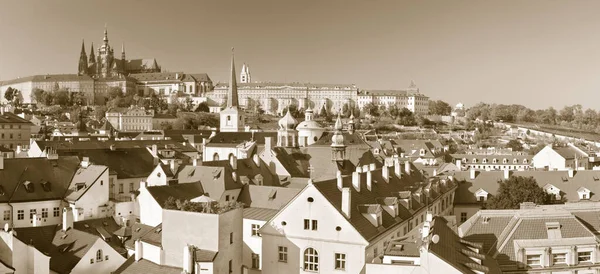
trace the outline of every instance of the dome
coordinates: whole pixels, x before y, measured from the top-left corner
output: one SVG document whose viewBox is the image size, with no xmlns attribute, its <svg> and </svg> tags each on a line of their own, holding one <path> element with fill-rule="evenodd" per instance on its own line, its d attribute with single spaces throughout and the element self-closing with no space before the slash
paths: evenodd
<svg viewBox="0 0 600 274">
<path fill-rule="evenodd" d="M 332 137 L 332 146 L 344 146 L 344 139 L 343 135 L 339 134 L 334 134 Z"/>
<path fill-rule="evenodd" d="M 296 129 L 298 130 L 307 129 L 322 129 L 322 126 L 317 122 L 313 120 L 307 121 L 306 120 L 299 123 Z"/>
<path fill-rule="evenodd" d="M 343 130 L 343 126 L 340 114 L 338 111 L 338 116 L 335 123 L 334 128 L 335 130 L 339 130 L 339 131 Z"/>
<path fill-rule="evenodd" d="M 289 110 L 288 110 L 286 114 L 283 118 L 279 120 L 278 124 L 279 124 L 280 129 L 294 130 L 297 124 L 298 124 L 297 120 L 293 118 Z"/>
</svg>

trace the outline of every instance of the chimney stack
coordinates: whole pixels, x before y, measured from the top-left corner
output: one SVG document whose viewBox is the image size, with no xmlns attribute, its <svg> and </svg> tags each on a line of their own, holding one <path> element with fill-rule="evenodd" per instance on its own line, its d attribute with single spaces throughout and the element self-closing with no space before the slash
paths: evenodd
<svg viewBox="0 0 600 274">
<path fill-rule="evenodd" d="M 143 250 L 141 240 L 139 239 L 138 238 L 135 242 L 135 260 L 138 261 L 142 259 L 143 257 L 143 253 L 142 255 Z"/>
<path fill-rule="evenodd" d="M 33 227 L 38 227 L 40 225 L 40 221 L 38 217 L 38 214 L 33 214 L 32 219 L 33 217 L 32 222 Z"/>
<path fill-rule="evenodd" d="M 346 218 L 350 219 L 351 217 L 351 191 L 349 187 L 347 187 L 342 189 L 342 210 Z"/>
<path fill-rule="evenodd" d="M 405 163 L 405 173 L 408 175 L 410 175 L 411 171 L 410 161 L 406 160 Z"/>
<path fill-rule="evenodd" d="M 474 168 L 471 168 L 470 171 L 470 179 L 473 180 L 476 178 L 476 172 Z"/>
<path fill-rule="evenodd" d="M 574 176 L 575 171 L 573 169 L 569 169 L 568 172 L 568 176 L 569 178 L 573 178 Z"/>
<path fill-rule="evenodd" d="M 390 179 L 389 178 L 390 174 L 389 176 L 389 167 L 386 165 L 385 164 L 382 168 L 382 175 L 383 179 L 385 182 L 389 182 Z"/>
<path fill-rule="evenodd" d="M 237 158 L 236 156 L 232 156 L 231 158 L 230 156 L 230 164 L 231 166 L 234 171 L 237 170 Z"/>
<path fill-rule="evenodd" d="M 154 144 L 152 146 L 152 153 L 154 157 L 157 157 L 157 152 L 158 154 L 157 150 L 157 146 L 158 145 Z"/>
<path fill-rule="evenodd" d="M 265 148 L 264 146 L 265 151 L 269 152 L 272 151 L 272 138 L 270 137 L 265 137 Z"/>
<path fill-rule="evenodd" d="M 253 160 L 257 167 L 260 167 L 261 161 L 261 160 L 258 154 L 254 154 L 252 157 Z"/>
<path fill-rule="evenodd" d="M 456 160 L 456 166 L 460 169 L 461 169 L 462 163 L 462 161 L 460 160 Z"/>
<path fill-rule="evenodd" d="M 1 154 L 0 156 L 0 170 L 3 170 L 4 168 L 4 158 Z"/>
<path fill-rule="evenodd" d="M 178 165 L 179 165 L 176 159 L 170 161 L 170 168 L 172 173 L 174 174 L 176 173 L 178 169 Z"/>
<path fill-rule="evenodd" d="M 192 161 L 193 166 L 202 166 L 202 159 L 198 158 L 194 158 Z"/>
<path fill-rule="evenodd" d="M 83 157 L 83 158 L 81 162 L 81 166 L 82 168 L 86 168 L 89 167 L 90 163 L 89 157 Z"/>
<path fill-rule="evenodd" d="M 73 213 L 72 208 L 68 207 L 64 207 L 63 210 L 63 217 L 62 215 L 63 220 L 62 227 L 63 231 L 67 231 L 68 229 L 73 228 Z"/>
<path fill-rule="evenodd" d="M 371 170 L 368 170 L 366 173 L 366 179 L 367 189 L 370 191 L 372 191 L 372 174 Z"/>
<path fill-rule="evenodd" d="M 343 180 L 342 175 L 340 170 L 338 170 L 336 174 L 337 184 L 338 189 L 342 190 L 343 186 Z"/>
<path fill-rule="evenodd" d="M 433 169 L 433 175 L 434 177 L 437 176 L 437 169 Z"/>
<path fill-rule="evenodd" d="M 360 182 L 360 178 L 361 168 L 359 167 L 357 167 L 355 172 L 352 173 L 352 184 L 354 188 L 355 188 L 357 192 L 360 192 L 361 185 Z"/>
<path fill-rule="evenodd" d="M 510 175 L 510 170 L 508 169 L 504 169 L 504 179 L 507 180 L 509 179 Z"/>
<path fill-rule="evenodd" d="M 395 157 L 394 162 L 394 171 L 395 175 L 399 178 L 401 178 L 401 168 L 400 163 L 397 157 L 396 159 Z"/>
<path fill-rule="evenodd" d="M 194 259 L 195 247 L 192 245 L 187 244 L 189 245 L 184 246 L 183 255 L 183 273 L 193 273 L 194 271 Z"/>
</svg>

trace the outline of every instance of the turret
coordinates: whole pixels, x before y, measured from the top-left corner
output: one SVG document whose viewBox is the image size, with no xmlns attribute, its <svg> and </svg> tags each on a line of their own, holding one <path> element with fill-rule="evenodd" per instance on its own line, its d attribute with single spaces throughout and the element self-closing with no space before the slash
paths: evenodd
<svg viewBox="0 0 600 274">
<path fill-rule="evenodd" d="M 84 41 L 82 41 L 82 44 L 80 56 L 78 67 L 78 74 L 81 75 L 87 74 L 88 67 L 87 58 L 87 54 L 86 56 Z"/>
<path fill-rule="evenodd" d="M 351 110 L 351 114 L 349 118 L 348 125 L 348 132 L 351 134 L 353 134 L 355 130 L 355 124 L 354 120 L 355 118 L 353 114 L 353 110 Z"/>
<path fill-rule="evenodd" d="M 346 146 L 344 142 L 344 138 L 342 130 L 343 130 L 343 126 L 340 114 L 342 112 L 338 110 L 338 115 L 335 124 L 334 129 L 335 131 L 331 141 L 332 141 L 331 145 L 332 153 L 332 161 L 336 162 L 340 162 L 345 160 L 346 155 Z"/>
</svg>

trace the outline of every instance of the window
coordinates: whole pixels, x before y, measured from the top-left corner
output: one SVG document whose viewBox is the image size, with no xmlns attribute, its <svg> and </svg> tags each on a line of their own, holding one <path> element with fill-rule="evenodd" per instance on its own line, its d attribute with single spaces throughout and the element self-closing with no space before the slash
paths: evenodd
<svg viewBox="0 0 600 274">
<path fill-rule="evenodd" d="M 24 210 L 18 210 L 17 213 L 18 220 L 23 220 L 24 218 Z"/>
<path fill-rule="evenodd" d="M 589 251 L 585 252 L 578 252 L 578 261 L 579 263 L 584 262 L 591 262 L 591 252 Z"/>
<path fill-rule="evenodd" d="M 122 194 L 124 192 L 123 189 L 124 188 L 123 183 L 120 183 L 119 186 L 119 193 Z"/>
<path fill-rule="evenodd" d="M 461 212 L 460 217 L 460 219 L 461 223 L 466 221 L 467 219 L 467 213 L 465 212 Z"/>
<path fill-rule="evenodd" d="M 345 270 L 346 258 L 346 254 L 339 253 L 335 253 L 335 269 L 338 270 Z"/>
<path fill-rule="evenodd" d="M 566 264 L 566 253 L 555 253 L 557 254 L 552 254 L 553 260 L 553 264 Z"/>
<path fill-rule="evenodd" d="M 374 247 L 373 252 L 373 256 L 374 258 L 378 256 L 378 248 L 376 247 Z"/>
<path fill-rule="evenodd" d="M 48 218 L 48 208 L 42 208 L 42 218 Z"/>
<path fill-rule="evenodd" d="M 541 264 L 541 255 L 527 255 L 526 257 L 527 261 L 527 265 L 530 266 L 540 266 Z"/>
<path fill-rule="evenodd" d="M 230 244 L 233 244 L 233 232 L 231 232 L 229 236 L 231 237 L 229 237 L 230 241 Z"/>
<path fill-rule="evenodd" d="M 233 271 L 233 269 L 232 260 L 229 260 L 228 265 L 228 269 L 229 271 L 227 272 L 232 273 Z"/>
<path fill-rule="evenodd" d="M 252 253 L 252 268 L 255 269 L 259 269 L 260 267 L 260 262 L 259 255 L 255 253 Z"/>
<path fill-rule="evenodd" d="M 483 196 L 478 196 L 479 203 L 480 202 L 481 202 L 485 201 L 485 197 Z"/>
<path fill-rule="evenodd" d="M 279 255 L 278 260 L 279 262 L 283 262 L 287 263 L 288 250 L 287 247 L 283 246 L 279 246 L 278 249 L 278 253 Z"/>
<path fill-rule="evenodd" d="M 259 232 L 258 232 L 260 228 L 260 225 L 256 224 L 252 224 L 251 227 L 252 236 L 260 236 Z"/>
<path fill-rule="evenodd" d="M 304 230 L 309 230 L 310 228 L 310 220 L 308 219 L 304 219 Z"/>
<path fill-rule="evenodd" d="M 318 228 L 317 224 L 318 224 L 317 220 L 312 220 L 312 230 L 317 230 L 317 226 Z"/>
<path fill-rule="evenodd" d="M 130 182 L 129 185 L 129 192 L 131 193 L 135 191 L 134 183 L 132 182 Z"/>
<path fill-rule="evenodd" d="M 53 210 L 53 216 L 55 217 L 59 217 L 60 215 L 60 211 L 59 207 L 54 207 Z"/>
<path fill-rule="evenodd" d="M 33 215 L 36 214 L 36 209 L 30 209 L 30 219 L 33 219 Z"/>
<path fill-rule="evenodd" d="M 96 254 L 96 261 L 99 262 L 103 260 L 103 253 L 101 249 L 99 249 Z"/>
<path fill-rule="evenodd" d="M 105 260 L 109 260 L 109 256 L 107 255 L 105 255 Z"/>
<path fill-rule="evenodd" d="M 304 270 L 307 271 L 315 271 L 315 272 L 319 270 L 318 263 L 319 265 L 319 260 L 318 253 L 315 249 L 311 248 L 307 248 L 304 253 Z"/>
<path fill-rule="evenodd" d="M 93 264 L 94 263 L 94 259 L 92 259 L 94 258 L 90 259 L 90 264 Z"/>
</svg>

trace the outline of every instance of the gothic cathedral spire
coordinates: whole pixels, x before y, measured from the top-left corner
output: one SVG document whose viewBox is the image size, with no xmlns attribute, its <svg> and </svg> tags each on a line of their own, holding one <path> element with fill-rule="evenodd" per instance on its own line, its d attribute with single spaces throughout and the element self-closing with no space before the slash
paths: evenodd
<svg viewBox="0 0 600 274">
<path fill-rule="evenodd" d="M 78 69 L 78 73 L 79 75 L 83 75 L 87 74 L 88 67 L 87 58 L 87 54 L 86 56 L 84 41 L 82 41 L 82 44 L 80 56 Z"/>
<path fill-rule="evenodd" d="M 237 109 L 239 105 L 238 100 L 237 82 L 236 77 L 235 69 L 234 54 L 234 50 L 232 47 L 231 66 L 231 72 L 230 83 L 228 92 L 227 97 L 227 108 L 235 108 Z"/>
<path fill-rule="evenodd" d="M 122 43 L 122 48 L 121 59 L 124 61 L 126 58 L 125 52 L 124 43 Z"/>
</svg>

